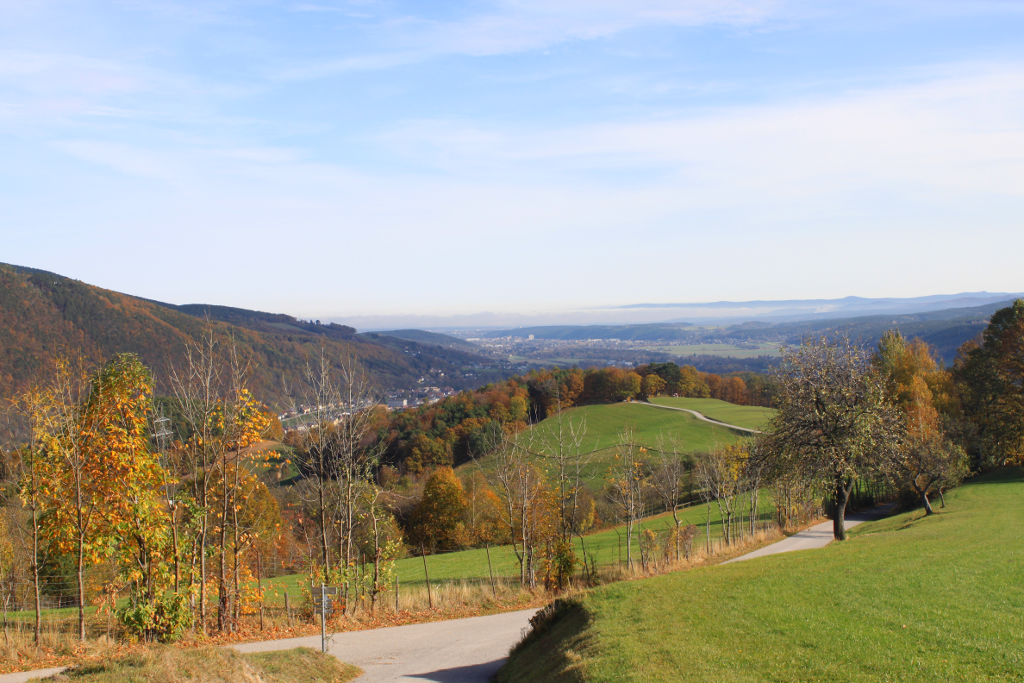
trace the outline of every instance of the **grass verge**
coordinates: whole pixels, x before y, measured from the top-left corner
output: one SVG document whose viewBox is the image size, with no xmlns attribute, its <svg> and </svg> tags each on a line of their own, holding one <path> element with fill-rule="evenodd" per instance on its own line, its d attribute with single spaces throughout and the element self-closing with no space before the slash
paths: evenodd
<svg viewBox="0 0 1024 683">
<path fill-rule="evenodd" d="M 363 673 L 360 669 L 308 648 L 253 654 L 242 654 L 226 649 L 209 647 L 197 649 L 184 649 L 172 647 L 153 647 L 140 652 L 74 668 L 44 680 L 51 681 L 72 681 L 78 683 L 338 683 L 346 683 Z"/>
<path fill-rule="evenodd" d="M 508 683 L 536 679 L 531 672 L 548 671 L 550 681 L 849 681 L 1021 681 L 1024 669 L 1024 585 L 1020 580 L 1024 548 L 1019 531 L 1024 523 L 1024 468 L 1007 468 L 975 479 L 947 495 L 947 509 L 930 518 L 917 511 L 858 527 L 848 542 L 813 551 L 791 553 L 602 587 L 581 597 L 573 623 L 557 621 L 514 653 L 499 679 Z"/>
</svg>

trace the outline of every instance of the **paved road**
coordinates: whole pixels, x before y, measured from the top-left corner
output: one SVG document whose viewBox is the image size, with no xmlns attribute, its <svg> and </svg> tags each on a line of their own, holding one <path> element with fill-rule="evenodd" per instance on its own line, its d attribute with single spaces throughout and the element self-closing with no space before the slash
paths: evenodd
<svg viewBox="0 0 1024 683">
<path fill-rule="evenodd" d="M 680 411 L 689 413 L 701 420 L 720 426 L 749 433 L 754 434 L 760 434 L 760 431 L 751 429 L 729 424 L 715 420 L 709 418 L 697 411 L 688 409 L 649 403 L 637 400 L 636 404 L 645 405 L 656 408 Z"/>
<path fill-rule="evenodd" d="M 24 683 L 32 678 L 44 678 L 64 671 L 65 667 L 52 668 L 7 674 L 0 674 L 0 683 Z"/>
<path fill-rule="evenodd" d="M 760 549 L 722 563 L 725 564 L 779 553 L 818 548 L 828 545 L 834 538 L 832 521 L 828 521 L 813 526 L 790 537 Z M 878 507 L 868 511 L 853 514 L 847 517 L 845 521 L 847 530 L 861 523 L 886 516 L 894 509 L 895 503 Z"/>
<path fill-rule="evenodd" d="M 486 683 L 504 662 L 511 647 L 521 639 L 537 609 L 478 617 L 334 634 L 328 652 L 342 661 L 358 665 L 365 673 L 357 679 L 358 683 L 371 683 L 397 681 L 434 681 L 438 683 Z M 321 646 L 320 636 L 314 636 L 234 645 L 239 652 L 262 652 L 307 647 L 319 650 Z M 44 677 L 61 672 L 63 668 L 0 675 L 0 683 L 23 683 L 30 678 Z"/>
<path fill-rule="evenodd" d="M 487 616 L 335 634 L 328 651 L 342 661 L 357 665 L 365 671 L 364 675 L 356 679 L 359 683 L 372 683 L 389 681 L 434 681 L 440 683 L 485 683 L 503 664 L 510 649 L 522 636 L 536 610 L 532 609 Z M 303 647 L 320 648 L 320 636 L 235 645 L 235 649 L 244 652 L 259 652 Z"/>
</svg>

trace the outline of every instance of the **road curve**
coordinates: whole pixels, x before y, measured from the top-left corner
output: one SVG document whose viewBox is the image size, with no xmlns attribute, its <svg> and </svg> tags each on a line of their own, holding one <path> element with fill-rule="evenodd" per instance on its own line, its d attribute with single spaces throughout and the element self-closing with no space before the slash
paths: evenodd
<svg viewBox="0 0 1024 683">
<path fill-rule="evenodd" d="M 638 401 L 637 404 L 642 405 L 646 405 L 651 407 L 686 412 L 691 414 L 701 420 L 715 425 L 753 434 L 760 434 L 760 431 L 733 425 L 715 420 L 711 419 L 699 412 L 694 410 Z"/>
<path fill-rule="evenodd" d="M 529 627 L 529 620 L 538 610 L 530 609 L 493 615 L 334 634 L 328 647 L 328 652 L 342 661 L 356 665 L 364 670 L 364 674 L 355 680 L 359 683 L 374 683 L 396 681 L 435 681 L 439 683 L 486 683 L 503 664 L 511 647 L 520 640 Z M 260 652 L 305 647 L 320 649 L 321 641 L 319 636 L 233 645 L 239 652 Z"/>
<path fill-rule="evenodd" d="M 538 610 L 527 610 L 477 617 L 333 634 L 327 651 L 342 661 L 357 665 L 365 672 L 355 681 L 359 683 L 376 683 L 396 681 L 434 681 L 440 683 L 486 683 L 503 664 L 510 649 L 529 630 L 529 620 Z M 231 645 L 239 652 L 263 652 L 305 647 L 321 650 L 321 636 L 314 636 Z M 65 670 L 62 667 L 0 675 L 0 683 L 23 683 L 29 679 L 46 677 Z"/>
</svg>

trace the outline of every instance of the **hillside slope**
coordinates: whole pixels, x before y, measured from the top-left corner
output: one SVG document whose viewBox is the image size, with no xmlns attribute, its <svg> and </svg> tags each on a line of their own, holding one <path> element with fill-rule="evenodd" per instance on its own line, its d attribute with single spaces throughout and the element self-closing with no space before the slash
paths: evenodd
<svg viewBox="0 0 1024 683">
<path fill-rule="evenodd" d="M 931 518 L 917 511 L 857 527 L 851 541 L 817 550 L 790 553 L 601 587 L 570 606 L 548 628 L 514 653 L 498 680 L 602 681 L 1019 681 L 1024 670 L 1024 587 L 1019 580 L 1022 551 L 1019 530 L 1024 521 L 1024 468 L 1008 468 L 979 477 L 947 495 L 947 508 Z"/>
<path fill-rule="evenodd" d="M 59 354 L 81 354 L 97 364 L 119 352 L 134 352 L 156 373 L 159 391 L 167 392 L 166 380 L 172 368 L 183 366 L 185 343 L 202 335 L 207 317 L 219 339 L 233 338 L 242 352 L 255 363 L 254 388 L 261 399 L 279 407 L 286 404 L 285 385 L 299 386 L 308 355 L 317 354 L 322 343 L 332 358 L 356 357 L 366 365 L 381 389 L 415 387 L 421 377 L 445 377 L 430 381 L 459 388 L 474 386 L 502 376 L 492 362 L 474 354 L 382 335 L 356 335 L 354 329 L 339 325 L 321 325 L 297 320 L 290 316 L 225 307 L 201 305 L 175 306 L 102 289 L 52 273 L 0 264 L 0 399 L 23 389 Z"/>
</svg>

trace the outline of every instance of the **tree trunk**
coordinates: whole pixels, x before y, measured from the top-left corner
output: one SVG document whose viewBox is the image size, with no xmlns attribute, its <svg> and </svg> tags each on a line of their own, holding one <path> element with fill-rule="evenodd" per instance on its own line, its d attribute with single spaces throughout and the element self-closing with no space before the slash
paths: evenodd
<svg viewBox="0 0 1024 683">
<path fill-rule="evenodd" d="M 931 515 L 935 514 L 933 509 L 930 503 L 927 493 L 927 488 L 920 491 L 923 505 L 925 509 L 926 515 Z"/>
<path fill-rule="evenodd" d="M 945 509 L 945 505 L 943 487 L 940 487 L 938 491 L 940 497 L 941 503 L 941 508 Z"/>
<path fill-rule="evenodd" d="M 76 572 L 77 578 L 78 602 L 78 611 L 79 639 L 84 642 L 86 638 L 84 600 L 84 542 L 79 538 Z"/>
<path fill-rule="evenodd" d="M 833 517 L 833 527 L 835 540 L 843 541 L 847 540 L 847 535 L 845 525 L 845 514 L 849 496 L 853 486 L 853 480 L 846 481 L 845 477 L 840 476 L 836 478 L 835 495 L 835 509 Z"/>
<path fill-rule="evenodd" d="M 36 508 L 34 506 L 32 511 L 33 519 L 33 583 L 34 605 L 35 614 L 34 617 L 34 642 L 37 647 L 40 645 L 41 633 L 41 601 L 39 555 L 39 526 Z"/>
</svg>

